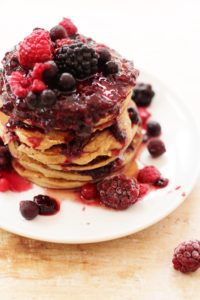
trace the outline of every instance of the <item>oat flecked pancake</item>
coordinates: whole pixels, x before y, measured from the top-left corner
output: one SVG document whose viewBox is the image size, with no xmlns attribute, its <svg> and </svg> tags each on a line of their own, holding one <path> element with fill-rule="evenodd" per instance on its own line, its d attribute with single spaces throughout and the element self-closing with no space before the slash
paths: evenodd
<svg viewBox="0 0 200 300">
<path fill-rule="evenodd" d="M 13 50 L 6 53 L 3 62 L 3 70 L 1 74 L 0 83 L 3 82 L 1 89 L 0 136 L 8 146 L 13 159 L 11 164 L 18 174 L 43 187 L 58 189 L 69 189 L 81 187 L 87 183 L 97 182 L 106 177 L 123 172 L 131 162 L 135 161 L 136 155 L 142 140 L 140 124 L 137 109 L 131 98 L 138 74 L 132 63 L 124 58 L 112 49 L 80 34 L 63 39 L 58 40 L 43 29 L 35 29 L 30 36 L 35 36 L 45 38 L 44 46 L 46 50 L 45 55 L 39 56 L 35 55 L 29 56 L 30 49 L 26 47 L 28 37 Z M 135 163 L 132 172 L 138 172 Z"/>
</svg>

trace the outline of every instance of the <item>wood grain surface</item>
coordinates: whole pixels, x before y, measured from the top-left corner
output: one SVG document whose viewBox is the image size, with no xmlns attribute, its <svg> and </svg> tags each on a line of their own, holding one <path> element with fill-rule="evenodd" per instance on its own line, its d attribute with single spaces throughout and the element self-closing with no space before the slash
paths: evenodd
<svg viewBox="0 0 200 300">
<path fill-rule="evenodd" d="M 102 300 L 110 299 L 115 300 L 177 300 L 200 299 L 199 293 L 200 289 L 200 271 L 189 275 L 184 275 L 173 270 L 171 263 L 173 248 L 181 241 L 194 238 L 200 238 L 200 179 L 193 191 L 182 206 L 169 216 L 157 224 L 139 233 L 113 241 L 95 244 L 73 245 L 56 244 L 37 241 L 17 236 L 2 230 L 0 232 L 0 299 L 4 300 L 11 299 L 30 300 L 34 299 L 43 300 L 51 299 Z"/>
</svg>

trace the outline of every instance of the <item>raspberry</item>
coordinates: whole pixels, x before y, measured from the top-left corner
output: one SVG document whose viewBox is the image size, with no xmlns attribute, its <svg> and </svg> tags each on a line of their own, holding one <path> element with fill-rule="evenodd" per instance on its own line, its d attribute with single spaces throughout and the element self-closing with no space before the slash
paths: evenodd
<svg viewBox="0 0 200 300">
<path fill-rule="evenodd" d="M 152 101 L 152 99 L 155 94 L 153 90 L 152 91 L 152 86 L 149 84 L 148 84 L 141 83 L 137 84 L 133 91 L 132 98 L 135 102 L 137 106 L 140 106 L 145 107 L 150 105 Z"/>
<path fill-rule="evenodd" d="M 81 189 L 81 196 L 87 200 L 95 199 L 97 196 L 97 190 L 95 185 L 91 183 L 87 183 L 89 184 L 85 184 Z"/>
<path fill-rule="evenodd" d="M 30 90 L 30 89 L 32 82 L 31 78 L 26 77 L 23 73 L 17 71 L 12 73 L 9 81 L 12 93 L 16 96 L 20 98 L 22 98 L 26 97 L 26 96 Z"/>
<path fill-rule="evenodd" d="M 33 69 L 32 76 L 35 79 L 43 80 L 42 79 L 43 72 L 49 68 L 49 64 L 47 63 L 36 63 Z"/>
<path fill-rule="evenodd" d="M 181 243 L 181 244 L 177 245 L 179 246 L 175 248 L 174 253 L 173 260 L 172 260 L 174 268 L 175 269 L 182 272 L 182 273 L 193 272 L 197 270 L 200 266 L 200 241 L 196 240 L 192 241 L 192 240 Z"/>
<path fill-rule="evenodd" d="M 58 24 L 62 26 L 63 26 L 69 36 L 72 36 L 76 34 L 78 29 L 77 28 L 69 18 L 63 18 L 63 20 Z"/>
<path fill-rule="evenodd" d="M 35 79 L 33 82 L 31 89 L 32 92 L 39 93 L 43 91 L 45 88 L 46 90 L 46 86 L 43 81 L 39 80 L 40 79 Z"/>
<path fill-rule="evenodd" d="M 137 202 L 139 194 L 139 187 L 137 183 L 136 179 L 130 179 L 124 175 L 119 175 L 108 179 L 106 179 L 101 182 L 97 184 L 97 189 L 99 194 L 100 200 L 105 206 L 118 210 L 122 210 L 127 208 L 131 205 Z"/>
<path fill-rule="evenodd" d="M 55 45 L 56 43 L 56 48 L 60 48 L 64 45 L 69 45 L 73 43 L 74 42 L 70 39 L 64 38 L 65 39 L 60 39 L 56 40 Z"/>
<path fill-rule="evenodd" d="M 32 201 L 26 200 L 28 201 L 21 201 L 20 204 L 20 211 L 23 217 L 28 220 L 31 220 L 37 216 L 39 212 L 39 209 L 36 203 Z"/>
<path fill-rule="evenodd" d="M 4 192 L 8 191 L 10 187 L 9 182 L 8 180 L 4 178 L 0 178 L 0 192 Z"/>
<path fill-rule="evenodd" d="M 147 184 L 140 183 L 139 186 L 139 198 L 143 198 L 149 191 L 149 185 Z"/>
<path fill-rule="evenodd" d="M 27 37 L 23 40 L 19 46 L 19 60 L 20 64 L 26 67 L 32 68 L 33 67 L 35 63 L 44 62 L 52 59 L 52 51 L 53 49 L 49 33 L 46 31 L 42 29 L 36 29 Z"/>
<path fill-rule="evenodd" d="M 155 157 L 155 158 L 160 156 L 164 153 L 166 152 L 165 144 L 160 140 L 158 139 L 154 139 L 150 141 L 147 146 L 149 153 L 153 156 L 151 157 Z"/>
<path fill-rule="evenodd" d="M 94 49 L 82 43 L 77 43 L 75 44 L 62 46 L 57 52 L 55 57 L 55 61 L 59 69 L 63 72 L 67 72 L 71 73 L 74 77 L 80 79 L 84 79 L 93 75 L 97 72 L 98 68 L 98 57 Z"/>
<path fill-rule="evenodd" d="M 156 167 L 152 166 L 147 166 L 142 169 L 140 170 L 139 171 L 137 178 L 140 183 L 146 183 L 153 184 L 161 178 L 161 174 Z"/>
</svg>

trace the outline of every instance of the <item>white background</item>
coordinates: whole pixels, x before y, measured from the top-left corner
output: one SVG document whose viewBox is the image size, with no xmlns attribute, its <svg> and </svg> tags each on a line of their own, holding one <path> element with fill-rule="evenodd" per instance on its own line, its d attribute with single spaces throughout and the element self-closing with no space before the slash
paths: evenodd
<svg viewBox="0 0 200 300">
<path fill-rule="evenodd" d="M 170 86 L 184 101 L 189 103 L 198 119 L 200 104 L 200 7 L 200 0 L 170 0 L 166 1 L 158 0 L 87 0 L 70 0 L 38 1 L 18 0 L 12 1 L 8 0 L 0 2 L 1 17 L 0 18 L 0 36 L 1 40 L 0 55 L 2 57 L 5 51 L 29 33 L 35 27 L 44 27 L 49 29 L 53 26 L 64 16 L 72 18 L 75 23 L 78 27 L 80 32 L 92 37 L 98 41 L 110 45 L 129 58 L 133 59 L 137 68 L 146 70 L 154 75 Z"/>
</svg>

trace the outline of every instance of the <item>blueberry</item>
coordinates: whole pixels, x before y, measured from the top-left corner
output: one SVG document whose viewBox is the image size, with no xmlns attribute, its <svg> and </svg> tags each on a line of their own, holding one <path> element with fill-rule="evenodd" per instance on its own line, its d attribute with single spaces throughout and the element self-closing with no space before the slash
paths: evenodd
<svg viewBox="0 0 200 300">
<path fill-rule="evenodd" d="M 40 97 L 41 103 L 43 106 L 50 107 L 54 104 L 55 104 L 56 100 L 56 96 L 54 92 L 52 90 L 48 89 L 47 89 L 42 92 Z"/>
<path fill-rule="evenodd" d="M 67 91 L 71 91 L 75 90 L 76 83 L 75 79 L 71 74 L 67 73 L 63 73 L 60 77 L 59 80 L 59 84 L 62 89 L 62 90 Z"/>
<path fill-rule="evenodd" d="M 149 136 L 156 137 L 160 135 L 161 131 L 161 127 L 159 123 L 155 121 L 151 121 L 147 123 L 147 133 Z"/>
<path fill-rule="evenodd" d="M 151 140 L 148 144 L 147 147 L 149 152 L 153 157 L 157 157 L 162 155 L 162 154 L 167 151 L 166 150 L 164 143 L 161 140 L 157 139 L 153 139 L 155 140 Z"/>
<path fill-rule="evenodd" d="M 98 61 L 100 66 L 105 64 L 107 62 L 111 60 L 111 55 L 109 51 L 105 48 L 102 48 L 98 50 L 99 57 Z"/>
<path fill-rule="evenodd" d="M 32 201 L 27 200 L 25 201 L 21 201 L 20 204 L 20 211 L 23 217 L 28 220 L 31 220 L 36 217 L 39 213 L 39 209 L 36 203 Z"/>
<path fill-rule="evenodd" d="M 34 110 L 38 105 L 39 107 L 39 101 L 38 97 L 35 93 L 31 92 L 30 91 L 25 99 L 25 103 L 26 103 L 28 108 L 32 110 Z"/>
<path fill-rule="evenodd" d="M 66 37 L 67 37 L 67 33 L 63 26 L 57 25 L 58 26 L 53 26 L 55 27 L 51 28 L 50 32 L 50 36 L 52 41 L 56 41 L 58 39 L 62 39 Z"/>
<path fill-rule="evenodd" d="M 45 70 L 44 71 L 42 75 L 42 77 L 43 81 L 47 84 L 53 84 L 55 82 L 55 78 L 57 77 L 58 72 L 58 68 L 55 62 L 53 61 L 49 61 L 48 64 L 49 68 Z"/>
<path fill-rule="evenodd" d="M 104 69 L 104 75 L 112 75 L 118 73 L 119 67 L 118 69 L 118 64 L 113 61 L 109 61 L 105 64 Z"/>
</svg>

